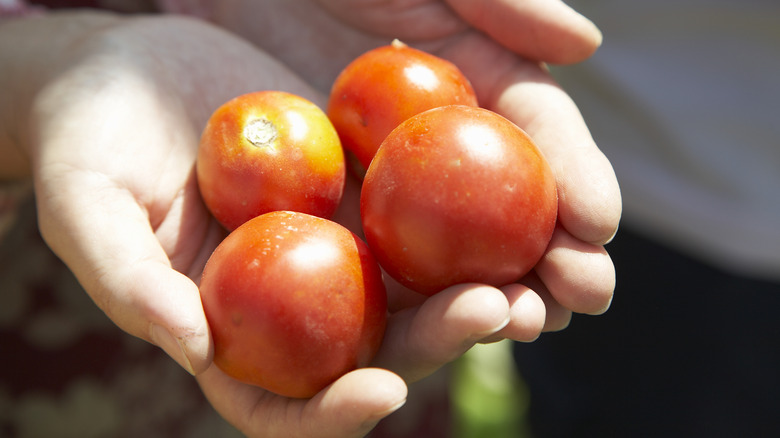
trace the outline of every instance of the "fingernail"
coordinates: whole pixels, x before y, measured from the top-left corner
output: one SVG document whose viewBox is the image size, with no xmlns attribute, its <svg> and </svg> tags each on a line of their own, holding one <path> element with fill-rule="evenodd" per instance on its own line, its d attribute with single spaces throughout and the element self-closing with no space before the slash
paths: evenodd
<svg viewBox="0 0 780 438">
<path fill-rule="evenodd" d="M 387 409 L 377 413 L 371 416 L 366 422 L 365 427 L 372 428 L 379 421 L 390 415 L 398 410 L 406 404 L 407 399 L 405 397 L 397 403 L 393 405 Z"/>
<path fill-rule="evenodd" d="M 594 27 L 597 35 L 595 41 L 597 47 L 600 47 L 603 43 L 603 34 L 599 28 L 594 24 Z"/>
<path fill-rule="evenodd" d="M 505 319 L 500 324 L 493 328 L 479 332 L 477 332 L 472 335 L 473 339 L 480 340 L 485 338 L 498 332 L 507 326 L 511 322 L 511 318 L 508 314 Z"/>
<path fill-rule="evenodd" d="M 407 400 L 408 399 L 404 398 L 403 399 L 380 414 L 381 417 L 383 418 L 393 413 L 405 405 Z"/>
<path fill-rule="evenodd" d="M 615 228 L 613 233 L 612 234 L 604 243 L 604 245 L 608 244 L 612 242 L 616 236 L 619 230 L 619 224 L 618 227 Z"/>
<path fill-rule="evenodd" d="M 172 358 L 189 373 L 193 375 L 195 374 L 191 363 L 186 353 L 186 349 L 180 339 L 175 337 L 167 330 L 161 326 L 154 324 L 151 325 L 150 334 L 153 342 L 161 348 Z"/>
</svg>

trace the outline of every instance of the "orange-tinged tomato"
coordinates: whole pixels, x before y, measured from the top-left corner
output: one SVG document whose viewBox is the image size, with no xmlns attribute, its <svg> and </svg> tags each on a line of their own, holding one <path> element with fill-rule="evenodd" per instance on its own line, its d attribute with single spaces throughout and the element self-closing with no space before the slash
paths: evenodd
<svg viewBox="0 0 780 438">
<path fill-rule="evenodd" d="M 340 202 L 345 182 L 345 165 L 343 151 L 336 131 L 323 111 L 313 103 L 299 96 L 279 91 L 260 91 L 239 96 L 227 102 L 213 113 L 202 134 L 196 164 L 198 182 L 203 200 L 216 219 L 231 231 L 249 219 L 264 213 L 279 210 L 299 211 L 327 218 L 332 215 Z"/>
<path fill-rule="evenodd" d="M 327 113 L 340 136 L 344 148 L 357 162 L 350 163 L 358 176 L 362 176 L 384 138 L 397 126 L 408 118 L 428 109 L 453 104 L 477 106 L 477 98 L 469 81 L 455 65 L 434 55 L 415 49 L 396 40 L 391 44 L 368 51 L 351 62 L 338 76 L 331 89 Z"/>
<path fill-rule="evenodd" d="M 278 211 L 259 216 L 238 227 L 218 246 L 206 264 L 200 285 L 203 307 L 214 339 L 214 363 L 231 377 L 287 397 L 310 398 L 345 373 L 369 364 L 381 344 L 386 324 L 387 298 L 380 268 L 365 243 L 341 225 L 329 220 L 301 213 Z"/>
<path fill-rule="evenodd" d="M 510 121 L 486 109 L 454 105 L 429 110 L 407 120 L 390 133 L 380 147 L 366 174 L 361 191 L 361 215 L 366 240 L 380 264 L 387 273 L 404 285 L 420 293 L 431 295 L 453 284 L 472 282 L 501 286 L 516 281 L 532 269 L 544 253 L 555 227 L 557 214 L 557 195 L 554 174 L 541 153 L 527 134 Z"/>
</svg>

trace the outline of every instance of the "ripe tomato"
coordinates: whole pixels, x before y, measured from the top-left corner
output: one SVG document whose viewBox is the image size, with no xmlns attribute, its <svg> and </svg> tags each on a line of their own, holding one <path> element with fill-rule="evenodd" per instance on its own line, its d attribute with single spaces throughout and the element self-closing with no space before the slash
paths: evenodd
<svg viewBox="0 0 780 438">
<path fill-rule="evenodd" d="M 338 135 L 324 112 L 308 100 L 292 94 L 276 91 L 261 91 L 240 96 L 227 102 L 214 112 L 202 133 L 196 167 L 199 186 L 204 202 L 217 220 L 230 230 L 252 218 L 266 212 L 278 210 L 290 210 L 303 212 L 327 218 L 331 216 L 340 202 L 345 181 L 345 162 Z"/>
<path fill-rule="evenodd" d="M 431 295 L 450 285 L 466 282 L 476 282 L 499 286 L 518 280 L 535 265 L 545 251 L 555 226 L 557 213 L 557 196 L 554 175 L 543 156 L 526 133 L 506 119 L 488 110 L 464 106 L 447 106 L 424 112 L 402 123 L 385 139 L 366 174 L 361 193 L 361 213 L 366 240 L 380 264 L 391 276 L 406 286 L 420 293 Z"/>
<path fill-rule="evenodd" d="M 359 163 L 350 163 L 358 176 L 362 176 L 381 143 L 390 131 L 408 118 L 425 110 L 445 105 L 456 104 L 477 106 L 477 99 L 470 82 L 454 64 L 433 55 L 407 46 L 396 39 L 392 44 L 371 50 L 352 61 L 339 75 L 332 86 L 327 113 L 340 136 L 344 149 L 351 154 L 350 159 L 356 158 Z"/>
<path fill-rule="evenodd" d="M 306 398 L 311 397 L 346 372 L 369 364 L 381 343 L 386 323 L 386 294 L 379 267 L 365 244 L 350 231 L 334 222 L 302 213 L 278 211 L 256 217 L 234 230 L 216 249 L 206 264 L 200 286 L 204 310 L 212 332 L 215 347 L 214 362 L 227 374 L 238 380 L 255 385 L 284 396 Z"/>
</svg>

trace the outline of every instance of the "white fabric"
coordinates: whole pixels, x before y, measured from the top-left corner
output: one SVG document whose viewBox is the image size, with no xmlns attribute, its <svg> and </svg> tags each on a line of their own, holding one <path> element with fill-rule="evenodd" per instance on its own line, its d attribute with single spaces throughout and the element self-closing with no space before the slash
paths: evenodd
<svg viewBox="0 0 780 438">
<path fill-rule="evenodd" d="M 595 22 L 604 32 L 604 44 L 593 58 L 578 66 L 554 69 L 561 83 L 573 96 L 585 116 L 596 141 L 610 159 L 620 180 L 624 203 L 624 221 L 684 251 L 744 274 L 780 280 L 780 3 L 775 0 L 614 0 L 610 1 L 586 0 L 567 2 Z"/>
</svg>

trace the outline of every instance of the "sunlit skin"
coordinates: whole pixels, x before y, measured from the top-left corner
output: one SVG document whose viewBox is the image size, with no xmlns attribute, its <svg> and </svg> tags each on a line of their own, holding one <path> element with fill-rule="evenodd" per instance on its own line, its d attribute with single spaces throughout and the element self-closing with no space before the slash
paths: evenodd
<svg viewBox="0 0 780 438">
<path fill-rule="evenodd" d="M 263 91 L 240 96 L 227 102 L 214 112 L 202 133 L 197 160 L 197 178 L 202 197 L 211 212 L 224 227 L 233 230 L 244 222 L 263 213 L 279 210 L 299 211 L 327 218 L 332 215 L 340 202 L 345 181 L 345 161 L 338 136 L 324 112 L 308 100 L 292 94 L 276 91 Z"/>
<path fill-rule="evenodd" d="M 409 288 L 426 295 L 432 295 L 451 285 L 467 282 L 478 282 L 499 287 L 516 281 L 530 271 L 542 256 L 551 238 L 556 223 L 557 207 L 556 186 L 553 173 L 543 156 L 526 133 L 509 121 L 488 110 L 463 106 L 449 106 L 426 111 L 406 121 L 393 131 L 382 144 L 366 174 L 361 193 L 362 221 L 367 242 L 382 266 L 391 276 Z"/>
<path fill-rule="evenodd" d="M 469 81 L 455 65 L 438 57 L 407 46 L 396 39 L 392 44 L 368 51 L 349 64 L 336 79 L 331 90 L 327 111 L 341 138 L 344 148 L 356 158 L 356 173 L 361 176 L 369 164 L 380 144 L 391 130 L 410 117 L 425 110 L 451 104 L 477 106 L 477 99 Z"/>
<path fill-rule="evenodd" d="M 365 244 L 345 228 L 325 219 L 295 212 L 272 212 L 246 222 L 227 237 L 217 248 L 206 265 L 200 287 L 204 308 L 214 339 L 214 361 L 225 373 L 238 380 L 258 386 L 287 397 L 306 398 L 313 396 L 346 372 L 368 365 L 376 353 L 382 340 L 386 323 L 386 294 L 379 267 Z"/>
</svg>

